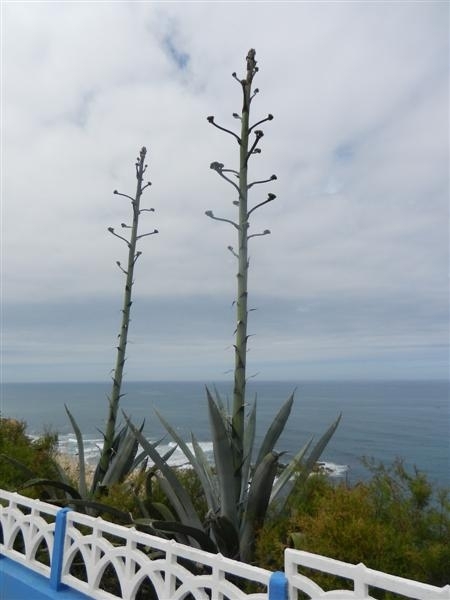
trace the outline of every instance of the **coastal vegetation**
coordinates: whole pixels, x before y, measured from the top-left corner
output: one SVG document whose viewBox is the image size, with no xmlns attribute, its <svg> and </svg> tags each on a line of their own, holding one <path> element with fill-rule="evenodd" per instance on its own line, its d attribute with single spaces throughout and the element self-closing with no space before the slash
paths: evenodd
<svg viewBox="0 0 450 600">
<path fill-rule="evenodd" d="M 33 477 L 54 478 L 58 476 L 58 466 L 55 460 L 57 449 L 58 435 L 49 431 L 34 440 L 26 434 L 26 423 L 18 420 L 0 416 L 0 487 L 6 490 L 14 491 L 23 484 L 25 480 Z"/>
<path fill-rule="evenodd" d="M 274 570 L 282 567 L 284 548 L 289 546 L 354 564 L 363 563 L 370 568 L 439 586 L 448 585 L 448 566 L 450 562 L 450 490 L 432 484 L 423 472 L 416 469 L 408 470 L 399 459 L 388 465 L 365 459 L 365 464 L 369 467 L 371 475 L 368 479 L 351 486 L 344 482 L 336 484 L 330 479 L 321 475 L 309 478 L 307 485 L 296 490 L 290 500 L 288 510 L 275 519 L 271 519 L 259 533 L 255 557 L 258 563 Z M 346 581 L 312 571 L 309 575 L 326 590 L 344 586 Z M 390 594 L 373 591 L 375 597 L 388 599 Z"/>
<path fill-rule="evenodd" d="M 351 486 L 346 481 L 333 479 L 323 474 L 312 474 L 301 487 L 296 484 L 282 514 L 269 510 L 264 523 L 257 532 L 254 561 L 259 566 L 273 570 L 282 569 L 284 548 L 290 546 L 353 563 L 363 562 L 367 567 L 438 586 L 448 584 L 448 565 L 450 561 L 450 501 L 449 490 L 432 484 L 423 472 L 406 469 L 401 460 L 388 465 L 365 461 L 370 468 L 370 477 Z M 3 456 L 14 452 L 21 462 L 45 478 L 53 476 L 58 468 L 57 437 L 48 432 L 35 440 L 26 436 L 26 423 L 3 418 L 0 422 L 0 487 L 9 490 L 19 489 L 27 474 Z M 110 486 L 102 498 L 104 518 L 141 527 L 143 507 L 149 509 L 149 498 L 166 516 L 171 509 L 170 499 L 156 478 L 148 479 L 148 473 L 138 470 L 124 481 Z M 208 508 L 202 487 L 193 469 L 177 469 L 177 477 L 188 492 L 201 519 L 207 519 Z M 310 576 L 326 589 L 345 585 L 344 581 L 311 571 Z M 27 495 L 49 499 L 42 488 L 29 487 L 26 491 Z M 74 486 L 78 477 L 76 460 L 67 474 Z M 390 600 L 390 596 L 375 590 L 371 594 L 383 600 Z"/>
</svg>

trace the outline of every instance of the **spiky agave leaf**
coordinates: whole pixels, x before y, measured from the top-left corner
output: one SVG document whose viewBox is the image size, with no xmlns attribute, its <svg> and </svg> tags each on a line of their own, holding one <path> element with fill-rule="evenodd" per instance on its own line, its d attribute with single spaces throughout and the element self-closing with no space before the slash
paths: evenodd
<svg viewBox="0 0 450 600">
<path fill-rule="evenodd" d="M 132 431 L 127 426 L 124 434 L 120 439 L 116 452 L 109 465 L 108 469 L 103 478 L 102 483 L 103 486 L 113 485 L 125 479 L 134 467 L 135 463 L 135 459 L 139 444 Z M 143 430 L 144 424 L 143 422 L 139 430 L 139 432 Z"/>
<path fill-rule="evenodd" d="M 136 437 L 142 447 L 161 472 L 163 476 L 159 478 L 161 484 L 169 500 L 177 511 L 181 521 L 187 525 L 201 529 L 202 527 L 200 520 L 193 505 L 189 495 L 177 477 L 174 471 L 160 455 L 155 448 L 131 422 L 124 412 L 124 418 Z"/>
<path fill-rule="evenodd" d="M 81 431 L 74 417 L 67 406 L 66 404 L 65 409 L 70 421 L 76 437 L 78 452 L 78 461 L 79 481 L 78 485 L 81 496 L 86 498 L 88 494 L 87 493 L 87 484 L 86 479 L 85 464 L 84 443 Z"/>
<path fill-rule="evenodd" d="M 78 508 L 76 510 L 83 509 L 83 512 L 87 512 L 91 515 L 100 516 L 107 514 L 113 517 L 115 522 L 121 523 L 125 525 L 132 525 L 134 521 L 130 513 L 123 511 L 112 506 L 90 500 L 84 499 L 85 498 L 77 499 L 76 498 L 65 502 L 59 502 L 59 504 L 66 505 L 70 504 Z"/>
<path fill-rule="evenodd" d="M 157 467 L 153 465 L 145 472 L 147 466 L 148 458 L 147 456 L 140 468 L 142 473 L 145 475 L 144 487 L 145 491 L 145 499 L 142 498 L 136 493 L 136 500 L 142 515 L 147 518 L 156 511 L 158 514 L 158 519 L 173 520 L 176 518 L 167 506 L 154 501 L 153 498 L 153 493 L 152 478 L 156 476 Z M 167 462 L 178 447 L 174 446 L 162 458 Z"/>
<path fill-rule="evenodd" d="M 238 532 L 231 522 L 226 516 L 215 515 L 209 519 L 210 527 L 219 550 L 222 554 L 230 558 L 239 559 L 239 536 Z"/>
<path fill-rule="evenodd" d="M 210 537 L 201 529 L 194 528 L 175 521 L 171 522 L 167 521 L 154 521 L 152 525 L 158 531 L 162 531 L 165 533 L 181 534 L 193 539 L 198 544 L 199 548 L 205 551 L 213 553 L 217 553 L 218 549 Z"/>
<path fill-rule="evenodd" d="M 191 432 L 191 439 L 195 455 L 198 463 L 203 470 L 204 474 L 208 481 L 211 489 L 211 495 L 214 502 L 209 508 L 215 513 L 217 512 L 220 505 L 219 491 L 216 477 L 202 448 L 195 435 Z"/>
<path fill-rule="evenodd" d="M 133 524 L 137 530 L 142 531 L 149 534 L 161 537 L 165 537 L 161 532 L 157 532 L 153 527 L 154 519 L 148 518 L 137 518 L 133 520 Z"/>
<path fill-rule="evenodd" d="M 294 399 L 294 391 L 282 406 L 275 417 L 266 433 L 260 448 L 255 464 L 258 465 L 264 458 L 267 454 L 273 451 L 274 447 L 285 427 L 287 421 L 290 415 Z"/>
<path fill-rule="evenodd" d="M 227 517 L 231 521 L 235 527 L 238 527 L 237 497 L 236 496 L 233 448 L 231 443 L 226 425 L 223 420 L 222 415 L 213 398 L 207 388 L 207 394 L 210 424 L 211 429 L 216 469 L 221 502 L 220 510 L 220 514 Z"/>
<path fill-rule="evenodd" d="M 270 495 L 277 470 L 279 454 L 273 452 L 269 452 L 260 463 L 256 469 L 249 488 L 245 511 L 243 515 L 240 531 L 240 560 L 246 562 L 252 554 L 257 529 L 264 521 L 270 499 Z"/>
<path fill-rule="evenodd" d="M 192 452 L 187 444 L 176 431 L 163 417 L 155 408 L 156 414 L 165 428 L 183 452 L 187 459 L 199 478 L 207 501 L 208 507 L 215 512 L 218 507 L 218 503 L 217 498 L 205 467 L 205 463 L 198 460 L 197 455 Z"/>
<path fill-rule="evenodd" d="M 312 437 L 310 439 L 283 470 L 277 480 L 274 484 L 272 490 L 269 503 L 272 507 L 273 503 L 277 502 L 278 513 L 279 511 L 280 513 L 291 490 L 286 493 L 285 492 L 284 501 L 277 501 L 280 494 L 287 485 L 293 486 L 294 482 L 294 474 L 300 470 L 302 461 L 312 442 Z"/>
<path fill-rule="evenodd" d="M 63 482 L 56 480 L 41 478 L 36 478 L 28 481 L 23 484 L 19 489 L 26 489 L 30 487 L 38 486 L 42 486 L 49 487 L 61 490 L 68 494 L 71 498 L 81 500 L 81 497 L 78 491 L 74 487 L 67 484 Z"/>
<path fill-rule="evenodd" d="M 158 515 L 157 519 L 152 519 L 159 521 L 176 521 L 176 516 L 170 509 L 167 505 L 161 502 L 153 502 L 153 501 L 149 503 L 152 513 L 152 514 L 157 513 Z"/>
<path fill-rule="evenodd" d="M 177 492 L 178 488 L 173 486 L 172 482 L 169 482 L 167 478 L 158 472 L 156 472 L 154 476 L 163 492 L 168 499 L 172 509 L 174 510 L 181 523 L 187 524 L 191 524 L 192 522 Z M 200 520 L 198 519 L 194 526 L 200 526 Z M 187 540 L 179 540 L 181 543 L 188 544 Z M 179 486 L 182 486 L 181 481 Z"/>
<path fill-rule="evenodd" d="M 338 417 L 330 426 L 321 437 L 312 449 L 301 470 L 297 483 L 302 484 L 310 474 L 315 466 L 321 455 L 334 433 L 338 426 L 342 416 L 341 412 Z"/>
<path fill-rule="evenodd" d="M 228 411 L 227 407 L 224 402 L 218 389 L 214 385 L 213 390 L 214 388 L 214 398 L 216 402 L 216 404 L 224 417 L 227 418 L 228 416 Z M 207 394 L 209 390 L 207 386 L 206 385 Z M 227 400 L 227 405 L 228 403 L 228 398 Z"/>
</svg>

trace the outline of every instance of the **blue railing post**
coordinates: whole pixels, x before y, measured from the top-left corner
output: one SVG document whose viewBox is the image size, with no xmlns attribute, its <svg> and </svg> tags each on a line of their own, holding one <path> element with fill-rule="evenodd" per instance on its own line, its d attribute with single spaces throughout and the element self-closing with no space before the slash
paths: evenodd
<svg viewBox="0 0 450 600">
<path fill-rule="evenodd" d="M 50 587 L 56 591 L 60 590 L 63 586 L 61 583 L 61 577 L 63 561 L 64 545 L 66 526 L 67 512 L 69 512 L 71 508 L 62 508 L 57 512 L 56 516 L 52 557 L 51 564 L 50 583 Z"/>
<path fill-rule="evenodd" d="M 269 581 L 268 592 L 268 600 L 288 600 L 288 581 L 284 573 L 280 571 L 272 573 Z"/>
</svg>

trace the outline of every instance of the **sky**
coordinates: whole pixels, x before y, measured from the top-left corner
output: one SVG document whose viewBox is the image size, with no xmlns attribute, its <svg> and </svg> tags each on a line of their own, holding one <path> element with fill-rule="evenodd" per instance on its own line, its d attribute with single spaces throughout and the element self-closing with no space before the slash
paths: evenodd
<svg viewBox="0 0 450 600">
<path fill-rule="evenodd" d="M 214 160 L 236 169 L 239 149 L 233 138 L 211 126 L 205 117 L 214 115 L 217 123 L 237 131 L 239 124 L 231 115 L 241 109 L 241 90 L 231 73 L 244 77 L 247 50 L 255 47 L 259 70 L 254 81 L 260 92 L 252 102 L 252 123 L 273 113 L 275 119 L 263 125 L 262 153 L 251 158 L 248 177 L 253 181 L 277 175 L 277 180 L 250 189 L 251 207 L 274 192 L 278 198 L 254 213 L 250 231 L 270 230 L 272 234 L 250 240 L 249 331 L 248 375 L 262 380 L 431 379 L 448 377 L 449 301 L 449 6 L 447 2 L 369 1 L 352 2 L 2 2 L 1 84 L 2 344 L 1 377 L 3 381 L 106 381 L 114 364 L 124 281 L 115 261 L 126 261 L 126 246 L 106 230 L 130 219 L 130 203 L 112 190 L 133 195 L 136 184 L 134 163 L 142 145 L 148 147 L 148 180 L 152 181 L 142 202 L 156 211 L 142 214 L 140 232 L 158 229 L 160 233 L 140 240 L 125 378 L 132 380 L 185 380 L 218 381 L 232 377 L 236 260 L 226 247 L 237 244 L 232 226 L 206 218 L 207 209 L 224 218 L 235 219 L 234 190 L 208 167 Z"/>
</svg>

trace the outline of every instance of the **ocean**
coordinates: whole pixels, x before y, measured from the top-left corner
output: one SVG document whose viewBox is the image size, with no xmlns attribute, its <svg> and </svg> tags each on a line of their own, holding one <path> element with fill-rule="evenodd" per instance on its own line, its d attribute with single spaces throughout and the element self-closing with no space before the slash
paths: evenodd
<svg viewBox="0 0 450 600">
<path fill-rule="evenodd" d="M 445 486 L 450 486 L 450 424 L 449 383 L 445 381 L 261 382 L 255 380 L 248 383 L 248 400 L 257 397 L 257 443 L 261 439 L 278 409 L 291 392 L 295 390 L 295 403 L 286 428 L 277 445 L 277 450 L 285 453 L 281 461 L 286 462 L 313 434 L 316 440 L 341 412 L 342 421 L 322 457 L 334 476 L 354 482 L 368 478 L 368 472 L 360 461 L 363 455 L 388 464 L 401 457 L 409 468 L 416 467 L 426 473 L 432 482 Z M 26 421 L 29 435 L 38 435 L 47 429 L 58 433 L 61 451 L 71 454 L 77 453 L 75 437 L 64 408 L 65 403 L 77 420 L 85 441 L 88 460 L 94 461 L 102 441 L 101 432 L 107 415 L 107 395 L 111 389 L 109 383 L 2 383 L 0 405 L 2 416 Z M 137 425 L 145 420 L 144 434 L 151 440 L 160 439 L 165 432 L 155 413 L 155 407 L 187 441 L 192 430 L 201 442 L 206 453 L 212 457 L 212 452 L 204 382 L 125 382 L 121 406 Z M 224 398 L 231 398 L 232 384 L 223 382 L 215 385 Z M 184 462 L 181 453 L 175 454 L 173 460 L 177 464 Z M 160 447 L 171 443 L 168 437 Z"/>
</svg>

